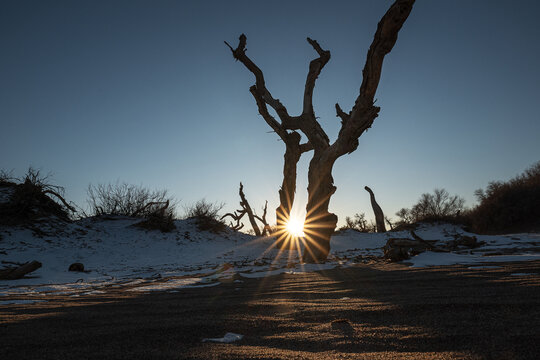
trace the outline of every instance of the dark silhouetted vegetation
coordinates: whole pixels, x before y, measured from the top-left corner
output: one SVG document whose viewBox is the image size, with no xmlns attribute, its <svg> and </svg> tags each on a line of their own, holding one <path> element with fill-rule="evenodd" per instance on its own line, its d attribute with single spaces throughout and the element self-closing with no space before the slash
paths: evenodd
<svg viewBox="0 0 540 360">
<path fill-rule="evenodd" d="M 445 221 L 455 222 L 461 215 L 464 210 L 464 199 L 456 195 L 451 196 L 445 189 L 435 189 L 433 193 L 423 193 L 417 203 L 411 208 L 403 208 L 395 214 L 400 218 L 399 224 L 410 224 L 418 222 Z"/>
<path fill-rule="evenodd" d="M 166 190 L 151 190 L 142 186 L 124 183 L 119 183 L 111 184 L 107 184 L 89 185 L 87 192 L 88 194 L 88 202 L 90 206 L 91 215 L 95 216 L 104 215 L 114 215 L 136 217 L 145 217 L 152 214 L 169 200 L 168 212 L 174 212 L 173 198 L 169 197 Z"/>
<path fill-rule="evenodd" d="M 540 231 L 540 163 L 539 161 L 521 174 L 510 180 L 505 182 L 497 181 L 490 182 L 486 189 L 480 189 L 475 192 L 479 204 L 468 214 L 474 231 L 489 233 Z"/>
<path fill-rule="evenodd" d="M 475 192 L 479 204 L 471 210 L 464 209 L 464 199 L 456 195 L 451 195 L 444 189 L 435 189 L 433 193 L 423 193 L 417 203 L 410 208 L 403 208 L 395 214 L 400 218 L 394 225 L 388 218 L 387 223 L 396 230 L 413 229 L 418 222 L 441 221 L 466 225 L 473 231 L 480 233 L 502 233 L 540 231 L 540 161 L 507 182 L 500 181 L 490 182 L 486 189 L 480 189 Z M 22 178 L 15 178 L 10 171 L 0 170 L 0 225 L 29 225 L 34 222 L 58 220 L 69 221 L 77 216 L 82 217 L 89 216 L 83 211 L 77 212 L 74 205 L 64 200 L 64 189 L 50 182 L 50 175 L 43 176 L 40 171 L 30 168 Z M 152 190 L 139 186 L 123 183 L 90 185 L 88 189 L 88 202 L 90 206 L 90 216 L 118 216 L 138 217 L 142 220 L 134 226 L 152 230 L 170 231 L 174 230 L 175 203 L 165 190 Z M 224 208 L 224 203 L 211 203 L 203 199 L 185 208 L 185 218 L 195 220 L 199 230 L 210 231 L 217 233 L 224 231 L 228 228 L 218 213 Z M 360 232 L 376 232 L 375 222 L 367 220 L 364 213 L 358 213 L 351 217 L 345 217 L 345 225 L 338 230 L 353 229 Z"/>
<path fill-rule="evenodd" d="M 112 184 L 107 184 L 89 185 L 88 190 L 88 202 L 90 206 L 91 215 L 95 216 L 108 215 L 136 217 L 143 217 L 145 220 L 135 225 L 150 230 L 160 230 L 164 232 L 172 231 L 175 227 L 174 223 L 175 211 L 175 201 L 168 195 L 166 190 L 153 190 L 140 186 L 124 183 L 118 183 Z"/>
<path fill-rule="evenodd" d="M 377 228 L 375 222 L 368 222 L 365 217 L 365 213 L 356 213 L 353 218 L 347 216 L 345 219 L 345 225 L 341 226 L 337 231 L 341 231 L 350 229 L 365 233 L 370 232 L 376 232 Z"/>
<path fill-rule="evenodd" d="M 185 217 L 188 219 L 195 219 L 198 229 L 204 231 L 210 231 L 216 233 L 224 231 L 227 227 L 225 223 L 218 214 L 223 208 L 225 204 L 223 203 L 213 203 L 207 202 L 204 198 L 191 205 L 186 207 L 185 208 Z"/>
<path fill-rule="evenodd" d="M 64 199 L 64 188 L 50 183 L 50 175 L 42 175 L 39 170 L 29 168 L 26 174 L 20 179 L 14 178 L 11 174 L 4 171 L 0 172 L 0 187 L 4 199 L 0 204 L 0 224 L 11 225 L 21 225 L 41 220 L 50 220 L 54 217 L 66 221 L 70 221 L 70 214 L 75 212 L 75 208 Z"/>
</svg>

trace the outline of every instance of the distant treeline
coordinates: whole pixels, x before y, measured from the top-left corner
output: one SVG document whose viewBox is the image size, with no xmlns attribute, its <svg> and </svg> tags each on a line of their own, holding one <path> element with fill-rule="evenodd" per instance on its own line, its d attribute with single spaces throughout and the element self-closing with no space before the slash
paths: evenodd
<svg viewBox="0 0 540 360">
<path fill-rule="evenodd" d="M 479 233 L 490 233 L 535 232 L 540 231 L 540 161 L 517 176 L 505 182 L 501 181 L 493 181 L 489 183 L 486 189 L 479 189 L 475 191 L 478 204 L 472 208 L 466 208 L 464 199 L 457 195 L 451 195 L 444 189 L 436 189 L 431 193 L 425 193 L 421 195 L 417 203 L 410 208 L 403 208 L 396 213 L 398 220 L 394 222 L 386 217 L 386 221 L 392 229 L 399 229 L 418 222 L 427 222 L 442 221 L 466 225 L 472 231 Z M 367 221 L 363 212 L 352 217 L 346 217 L 345 224 L 340 230 L 353 229 L 364 232 L 376 232 L 375 223 Z"/>
</svg>

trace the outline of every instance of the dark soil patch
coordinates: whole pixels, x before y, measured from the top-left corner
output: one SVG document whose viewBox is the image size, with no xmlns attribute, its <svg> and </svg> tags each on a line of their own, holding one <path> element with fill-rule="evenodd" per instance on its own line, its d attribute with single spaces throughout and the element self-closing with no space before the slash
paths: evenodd
<svg viewBox="0 0 540 360">
<path fill-rule="evenodd" d="M 51 301 L 26 305 L 3 305 L 0 309 L 0 359 L 9 359 L 315 359 L 392 359 L 396 358 L 443 359 L 540 359 L 540 262 L 498 264 L 500 268 L 470 268 L 465 265 L 415 269 L 396 264 L 382 264 L 303 274 L 285 274 L 262 279 L 243 279 L 243 283 L 231 281 L 214 287 L 181 290 L 176 293 L 137 294 L 116 288 L 108 288 L 105 294 L 75 298 L 58 295 L 47 297 Z M 244 339 L 232 344 L 202 343 L 203 338 L 222 337 L 227 331 L 245 335 Z M 511 273 L 536 274 L 512 276 Z"/>
</svg>

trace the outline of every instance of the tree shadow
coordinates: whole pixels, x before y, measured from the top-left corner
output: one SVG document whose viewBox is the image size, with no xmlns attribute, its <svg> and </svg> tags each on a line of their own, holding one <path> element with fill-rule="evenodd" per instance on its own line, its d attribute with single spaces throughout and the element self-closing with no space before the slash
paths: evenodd
<svg viewBox="0 0 540 360">
<path fill-rule="evenodd" d="M 229 281 L 215 287 L 180 290 L 176 293 L 152 293 L 137 296 L 117 288 L 100 295 L 76 299 L 58 296 L 45 303 L 23 306 L 8 306 L 0 310 L 3 324 L 0 333 L 3 345 L 0 351 L 0 358 L 164 358 L 283 358 L 298 356 L 307 358 L 364 357 L 384 357 L 390 354 L 437 354 L 442 357 L 491 358 L 540 358 L 540 277 L 540 262 L 504 264 L 501 268 L 486 269 L 458 266 L 414 269 L 399 265 L 364 266 L 301 274 L 284 274 L 261 279 L 241 278 L 242 282 Z M 222 337 L 227 331 L 245 335 L 244 339 L 234 344 L 201 343 L 202 338 Z M 512 276 L 511 273 L 535 273 L 535 276 Z"/>
</svg>

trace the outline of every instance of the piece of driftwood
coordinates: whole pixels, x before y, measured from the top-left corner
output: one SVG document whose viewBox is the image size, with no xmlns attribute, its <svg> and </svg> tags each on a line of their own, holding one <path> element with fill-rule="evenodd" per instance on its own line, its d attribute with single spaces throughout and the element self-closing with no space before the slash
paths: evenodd
<svg viewBox="0 0 540 360">
<path fill-rule="evenodd" d="M 418 236 L 412 229 L 410 233 L 413 239 L 407 238 L 389 238 L 384 248 L 384 257 L 391 262 L 395 262 L 408 259 L 412 256 L 416 255 L 428 250 L 440 252 L 448 251 L 433 244 L 434 241 L 427 241 Z"/>
<path fill-rule="evenodd" d="M 19 279 L 23 277 L 27 274 L 39 269 L 43 265 L 38 261 L 32 261 L 17 267 L 13 267 L 0 270 L 0 280 L 12 280 Z"/>
</svg>

